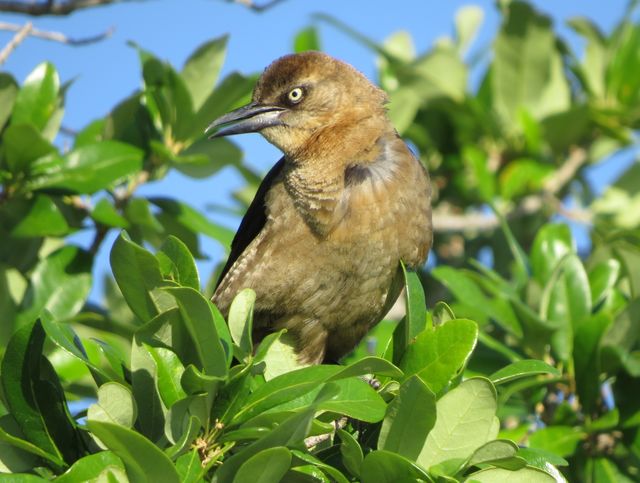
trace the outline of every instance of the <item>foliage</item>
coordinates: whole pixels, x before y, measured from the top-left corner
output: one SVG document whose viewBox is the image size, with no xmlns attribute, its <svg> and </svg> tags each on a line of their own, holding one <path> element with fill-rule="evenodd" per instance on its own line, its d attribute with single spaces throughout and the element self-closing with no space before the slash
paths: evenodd
<svg viewBox="0 0 640 483">
<path fill-rule="evenodd" d="M 57 143 L 67 88 L 52 64 L 41 63 L 20 86 L 9 73 L 0 73 L 0 351 L 0 474 L 0 479 L 75 481 L 453 481 L 633 481 L 640 470 L 640 340 L 640 233 L 636 207 L 640 172 L 636 162 L 598 199 L 585 179 L 585 167 L 603 162 L 609 154 L 634 145 L 639 121 L 640 26 L 630 19 L 635 2 L 613 32 L 605 34 L 586 18 L 571 19 L 568 25 L 586 41 L 585 55 L 579 59 L 555 32 L 548 18 L 523 1 L 498 2 L 504 19 L 492 46 L 491 59 L 467 55 L 483 13 L 475 7 L 462 8 L 455 20 L 455 35 L 417 56 L 407 35 L 399 33 L 380 46 L 331 18 L 318 16 L 369 46 L 379 57 L 379 83 L 390 94 L 390 117 L 430 169 L 434 187 L 436 268 L 429 274 L 405 274 L 407 315 L 398 323 L 383 321 L 343 364 L 300 368 L 278 332 L 254 348 L 250 328 L 254 293 L 241 291 L 226 322 L 204 294 L 194 259 L 203 256 L 198 236 L 204 234 L 228 248 L 233 232 L 213 222 L 181 200 L 139 194 L 138 188 L 175 170 L 200 179 L 231 165 L 245 178 L 246 186 L 234 195 L 241 209 L 249 202 L 261 177 L 243 163 L 241 151 L 228 139 L 205 140 L 203 130 L 211 119 L 247 101 L 256 77 L 235 73 L 218 80 L 226 49 L 226 37 L 200 45 L 180 71 L 133 43 L 140 60 L 143 87 L 79 132 L 69 148 Z M 112 280 L 107 282 L 104 306 L 88 302 L 95 256 L 110 230 L 121 232 L 111 250 Z M 578 253 L 569 228 L 557 222 L 556 213 L 593 222 L 590 253 Z M 319 33 L 311 26 L 294 39 L 297 50 L 319 48 Z M 81 229 L 94 236 L 88 250 L 75 246 L 68 238 Z M 477 90 L 470 90 L 470 76 L 482 79 Z M 483 254 L 492 259 L 488 266 L 475 261 Z"/>
</svg>

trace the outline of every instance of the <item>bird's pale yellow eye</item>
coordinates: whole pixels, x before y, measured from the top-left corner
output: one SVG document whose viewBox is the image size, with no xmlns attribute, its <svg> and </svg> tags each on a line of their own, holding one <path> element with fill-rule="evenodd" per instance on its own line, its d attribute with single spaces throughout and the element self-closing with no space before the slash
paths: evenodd
<svg viewBox="0 0 640 483">
<path fill-rule="evenodd" d="M 297 88 L 294 88 L 288 93 L 287 97 L 290 102 L 295 104 L 301 101 L 303 97 L 304 93 L 303 89 L 300 87 L 295 87 Z"/>
</svg>

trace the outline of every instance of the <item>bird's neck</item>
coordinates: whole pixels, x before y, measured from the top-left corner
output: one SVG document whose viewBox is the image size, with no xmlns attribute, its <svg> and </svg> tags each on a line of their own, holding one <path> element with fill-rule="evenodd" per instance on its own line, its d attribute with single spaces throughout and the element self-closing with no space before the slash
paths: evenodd
<svg viewBox="0 0 640 483">
<path fill-rule="evenodd" d="M 372 167 L 384 160 L 387 144 L 398 140 L 394 129 L 386 119 L 364 119 L 358 123 L 329 126 L 314 133 L 311 140 L 293 156 L 288 158 L 285 169 L 285 185 L 300 213 L 314 233 L 320 237 L 326 237 L 344 217 L 348 208 L 348 200 L 345 194 L 345 188 L 355 167 Z"/>
</svg>

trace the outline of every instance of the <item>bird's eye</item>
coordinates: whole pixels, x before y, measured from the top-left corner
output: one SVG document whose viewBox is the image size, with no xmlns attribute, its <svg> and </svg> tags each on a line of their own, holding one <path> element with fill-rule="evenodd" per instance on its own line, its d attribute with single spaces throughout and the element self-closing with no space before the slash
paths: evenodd
<svg viewBox="0 0 640 483">
<path fill-rule="evenodd" d="M 287 98 L 290 103 L 296 104 L 302 100 L 304 93 L 303 89 L 300 87 L 295 87 L 287 94 Z"/>
</svg>

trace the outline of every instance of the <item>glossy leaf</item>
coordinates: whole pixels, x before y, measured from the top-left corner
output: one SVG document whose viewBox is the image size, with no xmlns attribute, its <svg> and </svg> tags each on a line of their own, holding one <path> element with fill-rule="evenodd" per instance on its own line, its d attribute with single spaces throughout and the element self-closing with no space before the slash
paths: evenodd
<svg viewBox="0 0 640 483">
<path fill-rule="evenodd" d="M 58 477 L 55 481 L 61 483 L 75 483 L 79 481 L 114 481 L 109 479 L 114 477 L 119 481 L 124 481 L 126 477 L 125 469 L 123 464 L 119 457 L 114 453 L 110 451 L 102 451 L 95 454 L 89 455 L 82 458 L 75 462 L 65 473 Z"/>
<path fill-rule="evenodd" d="M 482 464 L 491 464 L 498 465 L 509 460 L 514 460 L 518 450 L 518 447 L 513 441 L 499 439 L 497 440 L 490 441 L 476 450 L 467 463 L 467 466 L 476 466 Z M 526 465 L 525 461 L 520 458 L 520 463 L 515 462 L 521 467 Z"/>
<path fill-rule="evenodd" d="M 27 186 L 32 190 L 57 188 L 83 194 L 92 194 L 102 189 L 109 188 L 127 176 L 142 169 L 143 151 L 130 145 L 114 141 L 104 141 L 92 144 L 84 145 L 71 151 L 63 157 L 60 163 L 56 167 L 30 180 Z"/>
<path fill-rule="evenodd" d="M 171 278 L 181 286 L 192 288 L 196 290 L 200 290 L 200 283 L 198 271 L 193 257 L 184 243 L 174 236 L 169 236 L 163 244 L 161 248 L 156 255 L 159 260 L 162 271 L 165 278 Z"/>
<path fill-rule="evenodd" d="M 400 481 L 420 481 L 431 482 L 433 481 L 427 473 L 414 463 L 398 454 L 382 450 L 376 450 L 367 454 L 363 462 L 361 473 L 361 479 L 362 483 L 397 483 Z"/>
<path fill-rule="evenodd" d="M 554 367 L 542 361 L 533 359 L 528 359 L 514 362 L 490 375 L 489 378 L 494 384 L 503 384 L 525 377 L 529 377 L 541 374 L 551 374 L 558 377 L 561 373 Z"/>
<path fill-rule="evenodd" d="M 573 246 L 573 242 L 570 231 L 567 225 L 557 224 L 547 224 L 538 233 L 534 241 L 531 253 L 531 266 L 533 275 L 540 285 L 544 286 L 551 276 L 560 260 L 566 255 L 574 251 Z"/>
<path fill-rule="evenodd" d="M 370 423 L 374 423 L 380 421 L 384 417 L 386 406 L 385 402 L 381 397 L 371 386 L 368 382 L 358 378 L 349 378 L 336 381 L 332 383 L 338 387 L 340 392 L 333 398 L 318 404 L 318 409 L 333 412 L 347 416 L 354 419 Z"/>
<path fill-rule="evenodd" d="M 233 231 L 213 223 L 196 210 L 184 203 L 166 198 L 156 197 L 152 197 L 148 200 L 157 206 L 167 213 L 173 216 L 179 222 L 194 232 L 206 235 L 219 242 L 225 247 L 229 247 L 234 234 Z"/>
<path fill-rule="evenodd" d="M 4 161 L 11 172 L 16 173 L 27 171 L 33 161 L 48 154 L 55 152 L 55 147 L 47 140 L 42 135 L 32 124 L 11 124 L 5 131 L 2 138 L 3 140 L 2 149 L 4 156 Z"/>
<path fill-rule="evenodd" d="M 45 336 L 41 323 L 37 321 L 26 325 L 15 332 L 5 352 L 1 367 L 3 392 L 8 408 L 28 440 L 41 448 L 56 466 L 64 466 L 64 460 L 70 461 L 78 454 L 78 439 L 75 423 L 69 415 L 62 390 L 57 379 L 46 380 L 45 378 L 54 373 L 48 360 L 42 357 L 42 352 Z"/>
<path fill-rule="evenodd" d="M 296 35 L 294 39 L 294 51 L 297 53 L 308 51 L 321 51 L 320 44 L 317 28 L 313 27 L 308 27 L 299 31 Z"/>
<path fill-rule="evenodd" d="M 119 425 L 105 422 L 88 421 L 87 425 L 91 432 L 95 435 L 112 451 L 119 456 L 125 466 L 129 479 L 133 481 L 162 481 L 168 483 L 180 483 L 180 478 L 171 460 L 153 443 L 137 432 Z"/>
<path fill-rule="evenodd" d="M 228 36 L 225 35 L 206 42 L 199 47 L 189 56 L 181 73 L 181 76 L 191 96 L 194 109 L 197 111 L 201 106 L 212 90 L 216 82 L 225 59 L 228 40 Z"/>
<path fill-rule="evenodd" d="M 205 373 L 210 376 L 227 377 L 227 358 L 217 332 L 211 305 L 198 291 L 187 287 L 166 288 L 167 293 L 174 297 L 178 305 L 183 322 L 191 338 L 194 347 Z"/>
<path fill-rule="evenodd" d="M 352 475 L 356 477 L 360 477 L 360 472 L 364 458 L 362 449 L 360 445 L 353 435 L 342 429 L 338 429 L 337 434 L 341 441 L 340 450 L 343 464 Z"/>
<path fill-rule="evenodd" d="M 51 197 L 44 195 L 35 195 L 31 200 L 16 200 L 12 203 L 5 206 L 12 211 L 5 218 L 6 222 L 11 223 L 16 220 L 11 230 L 11 235 L 17 238 L 26 238 L 46 236 L 63 236 L 69 233 L 71 230 L 65 217 L 56 203 Z"/>
<path fill-rule="evenodd" d="M 35 320 L 45 308 L 57 320 L 64 320 L 72 317 L 80 311 L 88 296 L 92 283 L 90 270 L 91 260 L 89 254 L 74 246 L 70 245 L 53 252 L 36 266 L 30 278 L 30 284 L 19 317 L 20 323 Z"/>
<path fill-rule="evenodd" d="M 158 308 L 150 294 L 153 289 L 164 285 L 158 261 L 152 254 L 130 240 L 126 232 L 122 232 L 113 245 L 110 256 L 111 266 L 116 281 L 124 297 L 132 311 L 143 321 L 148 321 L 158 314 Z"/>
<path fill-rule="evenodd" d="M 59 78 L 54 66 L 50 63 L 46 62 L 37 66 L 29 75 L 23 84 L 16 99 L 12 115 L 12 123 L 16 124 L 27 123 L 31 124 L 41 132 L 44 130 L 59 104 L 59 95 L 60 83 Z"/>
<path fill-rule="evenodd" d="M 464 367 L 476 344 L 478 335 L 478 328 L 474 321 L 464 319 L 453 319 L 440 326 L 426 330 L 418 335 L 414 343 L 407 348 L 400 365 L 406 377 L 416 374 L 424 381 L 435 394 L 439 393 L 460 370 Z"/>
<path fill-rule="evenodd" d="M 237 483 L 250 482 L 261 483 L 268 483 L 280 481 L 288 470 L 291 463 L 291 453 L 286 447 L 272 447 L 264 450 L 256 454 L 243 463 L 232 482 Z"/>
<path fill-rule="evenodd" d="M 3 129 L 12 112 L 19 88 L 14 78 L 8 73 L 4 72 L 0 74 L 0 131 Z"/>
<path fill-rule="evenodd" d="M 416 461 L 425 468 L 446 462 L 453 471 L 471 456 L 476 449 L 496 437 L 499 427 L 495 416 L 497 408 L 496 394 L 493 386 L 488 380 L 479 378 L 465 380 L 460 385 L 443 396 L 436 404 L 437 415 L 435 424 L 428 436 L 426 442 Z"/>
<path fill-rule="evenodd" d="M 471 474 L 464 481 L 483 483 L 557 483 L 558 480 L 548 473 L 539 469 L 527 467 L 515 471 L 499 468 L 489 468 L 481 470 Z"/>
<path fill-rule="evenodd" d="M 434 394 L 420 378 L 414 375 L 405 380 L 400 387 L 398 394 L 387 407 L 386 414 L 380 430 L 377 448 L 402 455 L 410 460 L 415 461 L 424 446 L 428 435 L 436 421 L 436 399 Z"/>
<path fill-rule="evenodd" d="M 94 421 L 107 422 L 120 425 L 128 428 L 132 428 L 137 416 L 137 408 L 130 389 L 123 385 L 113 382 L 102 384 L 98 390 L 98 401 L 88 408 L 87 417 L 88 421 Z"/>
<path fill-rule="evenodd" d="M 235 344 L 239 351 L 238 358 L 243 359 L 253 352 L 252 332 L 253 324 L 253 308 L 257 294 L 252 289 L 244 289 L 237 294 L 233 300 L 229 309 L 228 323 L 231 335 Z"/>
<path fill-rule="evenodd" d="M 621 264 L 615 259 L 610 259 L 599 263 L 592 268 L 588 273 L 589 283 L 591 290 L 591 297 L 594 307 L 597 306 L 608 297 L 616 283 L 620 274 Z"/>
<path fill-rule="evenodd" d="M 577 392 L 584 411 L 591 413 L 595 407 L 600 396 L 601 375 L 600 352 L 601 339 L 613 321 L 607 314 L 596 314 L 583 322 L 576 330 L 574 340 L 573 357 L 575 369 L 575 379 Z"/>
</svg>

